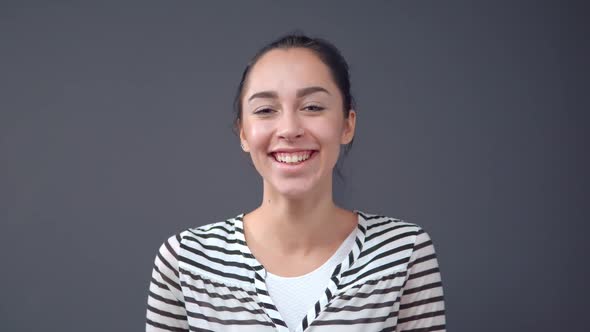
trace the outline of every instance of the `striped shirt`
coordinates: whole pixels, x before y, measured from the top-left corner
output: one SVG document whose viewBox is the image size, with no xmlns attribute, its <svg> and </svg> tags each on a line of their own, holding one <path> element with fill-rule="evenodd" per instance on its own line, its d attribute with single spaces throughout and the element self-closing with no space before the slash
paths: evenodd
<svg viewBox="0 0 590 332">
<path fill-rule="evenodd" d="M 359 215 L 355 243 L 348 255 L 333 271 L 327 288 L 298 326 L 297 332 L 408 331 L 445 331 L 445 310 L 441 278 L 434 246 L 428 234 L 420 226 L 397 219 L 354 211 Z M 234 218 L 186 230 L 167 239 L 160 247 L 155 259 L 149 291 L 147 309 L 146 331 L 190 331 L 289 332 L 288 328 L 268 293 L 265 281 L 267 272 L 252 254 L 245 242 L 242 213 Z"/>
<path fill-rule="evenodd" d="M 337 265 L 345 259 L 355 243 L 357 227 L 355 227 L 332 256 L 319 267 L 312 271 L 305 274 L 294 277 L 285 277 L 276 275 L 268 271 L 265 281 L 268 293 L 284 321 L 291 332 L 295 332 L 303 318 L 306 316 L 308 309 L 312 307 L 327 287 L 330 281 L 332 273 Z"/>
</svg>

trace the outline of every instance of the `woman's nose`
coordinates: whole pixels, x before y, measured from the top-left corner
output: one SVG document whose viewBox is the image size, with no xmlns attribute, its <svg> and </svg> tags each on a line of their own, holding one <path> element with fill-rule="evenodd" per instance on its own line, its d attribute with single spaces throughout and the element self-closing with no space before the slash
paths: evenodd
<svg viewBox="0 0 590 332">
<path fill-rule="evenodd" d="M 282 115 L 280 120 L 278 124 L 277 133 L 280 138 L 283 138 L 288 140 L 292 140 L 300 137 L 304 134 L 304 130 L 296 113 L 297 112 L 287 111 L 282 113 Z"/>
</svg>

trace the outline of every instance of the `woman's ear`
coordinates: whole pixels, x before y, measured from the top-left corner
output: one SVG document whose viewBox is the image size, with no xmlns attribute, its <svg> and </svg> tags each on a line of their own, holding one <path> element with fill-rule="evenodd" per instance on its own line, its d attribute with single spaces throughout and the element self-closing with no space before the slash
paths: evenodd
<svg viewBox="0 0 590 332">
<path fill-rule="evenodd" d="M 355 131 L 356 119 L 356 112 L 352 109 L 348 112 L 348 117 L 344 119 L 344 126 L 341 139 L 341 144 L 349 144 L 352 140 L 354 136 Z"/>
<path fill-rule="evenodd" d="M 241 147 L 244 152 L 249 152 L 249 149 L 247 141 L 244 134 L 243 127 L 244 126 L 239 125 L 239 131 L 240 143 Z"/>
</svg>

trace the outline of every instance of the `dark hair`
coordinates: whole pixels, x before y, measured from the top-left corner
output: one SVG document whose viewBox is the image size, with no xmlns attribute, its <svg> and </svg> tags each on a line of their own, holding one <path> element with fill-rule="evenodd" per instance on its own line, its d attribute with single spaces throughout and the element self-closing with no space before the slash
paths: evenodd
<svg viewBox="0 0 590 332">
<path fill-rule="evenodd" d="M 354 99 L 351 93 L 349 67 L 346 61 L 337 48 L 332 44 L 326 40 L 319 38 L 312 38 L 299 33 L 285 35 L 261 48 L 250 61 L 243 72 L 234 101 L 234 110 L 235 114 L 234 123 L 234 131 L 239 128 L 242 117 L 242 101 L 244 85 L 245 85 L 250 71 L 253 66 L 263 55 L 272 50 L 277 49 L 304 48 L 313 52 L 328 68 L 336 85 L 339 89 L 343 100 L 343 110 L 345 118 L 348 118 L 351 109 L 355 109 L 355 104 Z M 351 148 L 355 137 L 344 148 L 344 156 L 346 156 Z M 340 170 L 336 166 L 336 171 L 338 176 L 342 177 Z"/>
</svg>

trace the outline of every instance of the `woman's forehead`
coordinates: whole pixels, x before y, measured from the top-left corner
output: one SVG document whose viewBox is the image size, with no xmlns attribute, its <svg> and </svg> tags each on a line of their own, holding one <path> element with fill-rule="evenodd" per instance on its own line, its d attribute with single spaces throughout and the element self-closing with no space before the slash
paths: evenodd
<svg viewBox="0 0 590 332">
<path fill-rule="evenodd" d="M 255 93 L 259 90 L 297 90 L 307 86 L 321 86 L 330 91 L 336 88 L 331 76 L 329 69 L 314 52 L 303 48 L 291 48 L 289 49 L 278 49 L 272 50 L 263 55 L 254 65 L 248 76 L 247 88 L 245 95 Z"/>
</svg>

